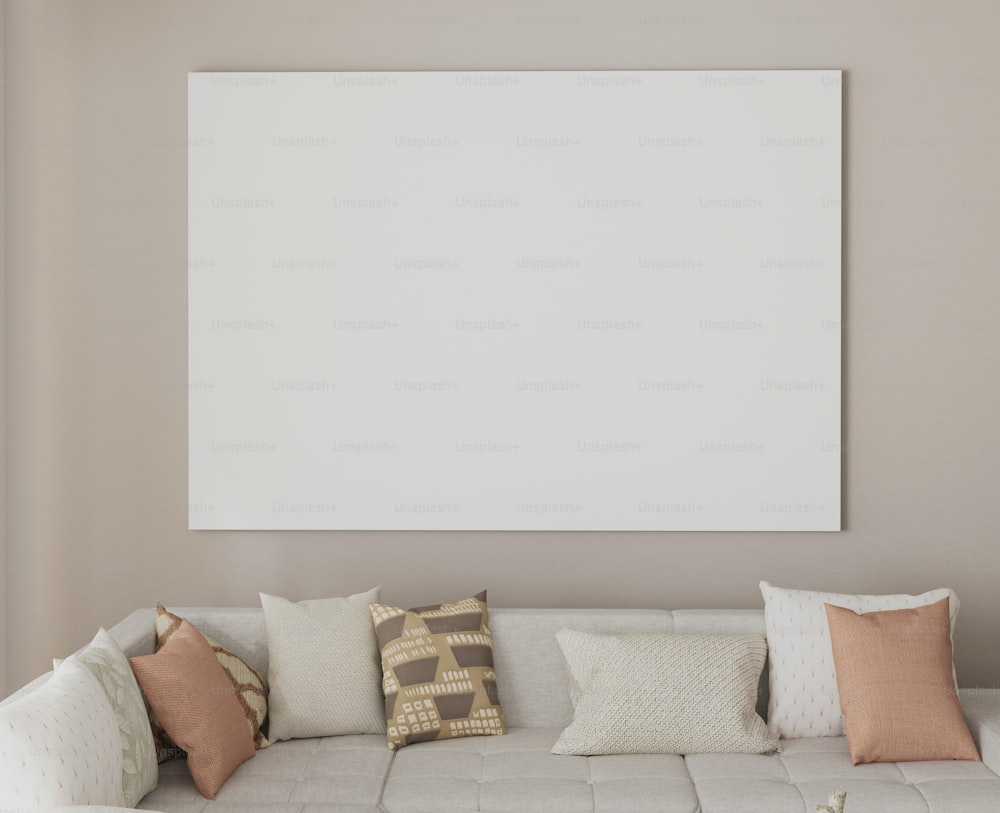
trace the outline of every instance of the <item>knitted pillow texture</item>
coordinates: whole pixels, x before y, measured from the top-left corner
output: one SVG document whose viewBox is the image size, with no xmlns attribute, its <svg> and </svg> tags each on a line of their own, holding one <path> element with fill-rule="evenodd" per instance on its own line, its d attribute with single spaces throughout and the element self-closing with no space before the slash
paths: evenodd
<svg viewBox="0 0 1000 813">
<path fill-rule="evenodd" d="M 853 763 L 980 759 L 962 711 L 953 676 L 952 650 L 948 597 L 927 606 L 910 609 L 859 614 L 844 608 L 826 604 L 840 700 Z"/>
<path fill-rule="evenodd" d="M 782 738 L 795 738 L 845 735 L 844 720 L 841 711 L 827 617 L 823 606 L 828 603 L 860 612 L 906 609 L 928 605 L 948 596 L 952 631 L 959 606 L 958 597 L 950 589 L 937 589 L 918 595 L 853 595 L 778 588 L 763 580 L 760 585 L 765 603 L 765 625 L 769 654 L 769 683 L 768 724 L 772 733 Z"/>
<path fill-rule="evenodd" d="M 293 602 L 280 597 L 261 593 L 269 655 L 270 713 L 269 736 L 272 741 L 300 738 L 361 734 L 383 734 L 385 730 L 377 648 L 368 607 L 379 598 L 378 587 L 347 597 Z"/>
<path fill-rule="evenodd" d="M 138 681 L 150 705 L 172 740 L 187 753 L 187 767 L 198 790 L 205 798 L 213 799 L 225 781 L 240 764 L 256 755 L 254 742 L 231 681 L 205 638 L 188 621 L 182 621 L 180 627 L 157 654 L 133 658 L 131 662 Z"/>
<path fill-rule="evenodd" d="M 556 636 L 568 666 L 570 695 L 575 708 L 573 722 L 565 729 L 551 751 L 556 754 L 589 755 L 615 754 L 770 753 L 777 749 L 777 740 L 756 712 L 757 690 L 767 653 L 766 640 L 759 635 L 597 634 L 563 629 Z"/>
<path fill-rule="evenodd" d="M 475 596 L 456 602 L 406 610 L 373 602 L 370 608 L 381 652 L 388 746 L 393 749 L 420 742 L 478 735 L 503 735 L 506 730 L 497 690 L 485 591 Z"/>
</svg>

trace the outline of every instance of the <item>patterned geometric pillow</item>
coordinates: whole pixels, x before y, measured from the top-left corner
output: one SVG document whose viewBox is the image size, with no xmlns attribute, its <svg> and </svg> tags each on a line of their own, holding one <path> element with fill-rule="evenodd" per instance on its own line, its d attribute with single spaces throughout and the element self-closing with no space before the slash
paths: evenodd
<svg viewBox="0 0 1000 813">
<path fill-rule="evenodd" d="M 506 731 L 497 691 L 485 590 L 476 596 L 456 602 L 406 610 L 382 604 L 370 604 L 382 660 L 388 746 L 393 749 L 420 742 L 476 735 L 503 735 Z"/>
<path fill-rule="evenodd" d="M 236 655 L 209 637 L 205 637 L 232 683 L 254 741 L 255 748 L 259 750 L 271 745 L 260 730 L 266 717 L 268 688 L 266 680 L 252 667 Z M 179 630 L 183 619 L 167 610 L 162 604 L 158 602 L 156 618 L 156 651 L 161 650 Z M 149 715 L 158 761 L 163 762 L 183 753 L 166 733 L 151 708 Z"/>
</svg>

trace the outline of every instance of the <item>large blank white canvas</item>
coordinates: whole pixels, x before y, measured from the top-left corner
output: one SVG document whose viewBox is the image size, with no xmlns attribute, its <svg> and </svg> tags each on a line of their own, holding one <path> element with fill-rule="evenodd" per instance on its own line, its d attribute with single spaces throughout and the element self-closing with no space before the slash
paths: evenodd
<svg viewBox="0 0 1000 813">
<path fill-rule="evenodd" d="M 192 73 L 189 78 L 189 399 L 190 527 L 204 529 L 834 530 L 840 527 L 840 393 L 841 99 L 839 71 L 609 72 Z"/>
</svg>

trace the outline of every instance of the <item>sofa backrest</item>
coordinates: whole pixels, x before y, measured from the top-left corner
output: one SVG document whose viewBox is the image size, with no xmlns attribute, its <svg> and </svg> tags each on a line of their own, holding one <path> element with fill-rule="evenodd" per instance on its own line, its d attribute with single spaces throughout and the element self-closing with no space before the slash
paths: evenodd
<svg viewBox="0 0 1000 813">
<path fill-rule="evenodd" d="M 662 610 L 512 609 L 490 609 L 490 625 L 493 632 L 494 660 L 497 677 L 497 687 L 506 722 L 513 727 L 549 728 L 566 726 L 572 721 L 573 711 L 568 692 L 568 676 L 555 634 L 563 628 L 599 633 L 656 632 L 674 632 L 672 613 Z"/>
<path fill-rule="evenodd" d="M 506 720 L 513 727 L 564 727 L 572 721 L 572 709 L 568 692 L 568 678 L 555 633 L 564 628 L 600 633 L 655 632 L 697 634 L 751 633 L 764 634 L 763 612 L 759 610 L 676 610 L 588 609 L 522 609 L 490 608 L 490 622 L 494 639 L 494 655 L 499 693 Z M 171 608 L 173 612 L 187 619 L 205 634 L 241 657 L 263 674 L 267 675 L 268 659 L 263 614 L 261 608 Z M 129 645 L 134 636 L 123 642 L 117 627 L 113 630 L 131 657 L 151 650 L 153 640 L 144 638 Z M 139 616 L 139 626 L 153 624 L 152 610 L 135 612 L 119 626 L 131 623 Z M 766 709 L 766 675 L 762 681 L 761 708 Z"/>
<path fill-rule="evenodd" d="M 565 727 L 572 721 L 573 711 L 568 692 L 568 675 L 555 635 L 561 629 L 566 628 L 595 633 L 637 633 L 658 632 L 686 634 L 764 634 L 763 610 L 637 610 L 569 609 L 490 609 L 490 621 L 494 637 L 494 656 L 499 694 L 507 723 L 514 727 Z M 758 698 L 758 711 L 766 717 L 767 697 L 767 669 L 762 674 Z"/>
<path fill-rule="evenodd" d="M 572 709 L 568 692 L 568 677 L 555 634 L 563 628 L 599 633 L 668 632 L 689 634 L 764 633 L 763 610 L 754 610 L 522 609 L 490 608 L 490 623 L 494 637 L 494 655 L 499 693 L 507 723 L 513 727 L 564 727 L 572 721 Z M 178 608 L 171 609 L 218 643 L 233 651 L 266 677 L 268 667 L 268 654 L 262 608 Z M 155 612 L 151 609 L 140 609 L 131 614 L 110 630 L 129 657 L 153 653 L 155 645 Z M 767 710 L 766 669 L 762 679 L 758 710 Z M 41 676 L 8 701 L 44 683 L 48 676 Z"/>
</svg>

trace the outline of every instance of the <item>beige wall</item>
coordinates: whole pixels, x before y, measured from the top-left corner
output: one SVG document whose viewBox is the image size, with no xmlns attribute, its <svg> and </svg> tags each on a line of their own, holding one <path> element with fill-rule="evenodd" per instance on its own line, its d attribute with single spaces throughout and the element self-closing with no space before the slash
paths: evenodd
<svg viewBox="0 0 1000 813">
<path fill-rule="evenodd" d="M 994 684 L 1000 676 L 1000 531 L 996 492 L 1000 482 L 1000 286 L 995 244 L 1000 225 L 1000 72 L 994 55 L 1000 8 L 993 0 L 953 3 L 910 0 L 643 2 L 636 0 L 511 0 L 507 3 L 212 0 L 9 0 L 6 26 L 8 567 L 10 687 L 20 684 L 130 610 L 153 603 L 250 605 L 260 589 L 299 598 L 334 595 L 383 583 L 385 599 L 406 604 L 460 596 L 488 585 L 495 606 L 760 607 L 757 582 L 850 591 L 917 591 L 950 584 L 963 599 L 956 645 L 962 684 Z M 186 72 L 194 70 L 513 68 L 784 68 L 846 69 L 845 288 L 845 531 L 839 534 L 202 533 L 186 531 Z"/>
</svg>

